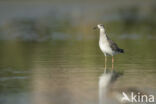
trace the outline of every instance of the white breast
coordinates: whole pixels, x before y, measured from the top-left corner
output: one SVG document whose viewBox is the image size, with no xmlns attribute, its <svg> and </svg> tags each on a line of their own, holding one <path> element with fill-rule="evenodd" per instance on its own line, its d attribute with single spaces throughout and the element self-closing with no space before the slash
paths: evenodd
<svg viewBox="0 0 156 104">
<path fill-rule="evenodd" d="M 111 48 L 108 41 L 108 38 L 104 30 L 105 29 L 100 29 L 100 35 L 99 44 L 101 51 L 106 55 L 104 56 L 109 55 L 113 56 L 115 53 Z"/>
<path fill-rule="evenodd" d="M 113 50 L 112 50 L 107 41 L 99 41 L 99 46 L 102 52 L 106 55 L 108 54 L 109 55 L 113 56 L 114 54 Z"/>
</svg>

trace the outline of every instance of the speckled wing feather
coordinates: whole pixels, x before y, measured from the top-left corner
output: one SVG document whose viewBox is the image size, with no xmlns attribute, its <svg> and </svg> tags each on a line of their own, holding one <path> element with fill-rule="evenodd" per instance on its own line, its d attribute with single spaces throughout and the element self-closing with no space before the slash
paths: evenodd
<svg viewBox="0 0 156 104">
<path fill-rule="evenodd" d="M 124 50 L 119 48 L 117 44 L 110 39 L 109 38 L 108 36 L 107 38 L 109 43 L 111 48 L 112 48 L 113 51 L 121 53 L 124 53 Z"/>
</svg>

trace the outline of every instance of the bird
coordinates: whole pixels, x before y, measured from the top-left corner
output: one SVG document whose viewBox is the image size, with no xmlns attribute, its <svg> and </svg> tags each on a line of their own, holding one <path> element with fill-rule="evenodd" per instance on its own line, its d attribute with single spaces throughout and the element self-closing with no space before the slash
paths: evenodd
<svg viewBox="0 0 156 104">
<path fill-rule="evenodd" d="M 105 29 L 103 24 L 99 24 L 92 29 L 99 29 L 100 31 L 99 46 L 102 52 L 104 53 L 105 57 L 105 72 L 106 70 L 107 66 L 106 68 L 107 62 L 107 56 L 112 56 L 112 71 L 114 68 L 114 55 L 121 53 L 124 53 L 124 49 L 119 48 L 117 44 L 110 39 L 106 34 Z"/>
</svg>

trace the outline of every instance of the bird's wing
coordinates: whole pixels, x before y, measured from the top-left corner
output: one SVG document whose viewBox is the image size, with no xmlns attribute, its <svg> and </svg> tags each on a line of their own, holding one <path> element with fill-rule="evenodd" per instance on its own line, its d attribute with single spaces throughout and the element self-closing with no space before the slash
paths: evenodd
<svg viewBox="0 0 156 104">
<path fill-rule="evenodd" d="M 110 39 L 108 37 L 108 41 L 110 45 L 110 47 L 113 49 L 111 50 L 117 51 L 121 50 L 120 49 L 117 44 Z"/>
</svg>

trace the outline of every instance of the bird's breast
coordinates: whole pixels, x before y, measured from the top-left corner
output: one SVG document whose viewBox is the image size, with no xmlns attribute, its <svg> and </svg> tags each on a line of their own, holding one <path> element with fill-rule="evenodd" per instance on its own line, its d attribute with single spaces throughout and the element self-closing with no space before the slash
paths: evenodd
<svg viewBox="0 0 156 104">
<path fill-rule="evenodd" d="M 105 54 L 113 55 L 113 52 L 110 46 L 109 47 L 109 43 L 106 41 L 99 41 L 99 46 L 102 52 Z"/>
</svg>

